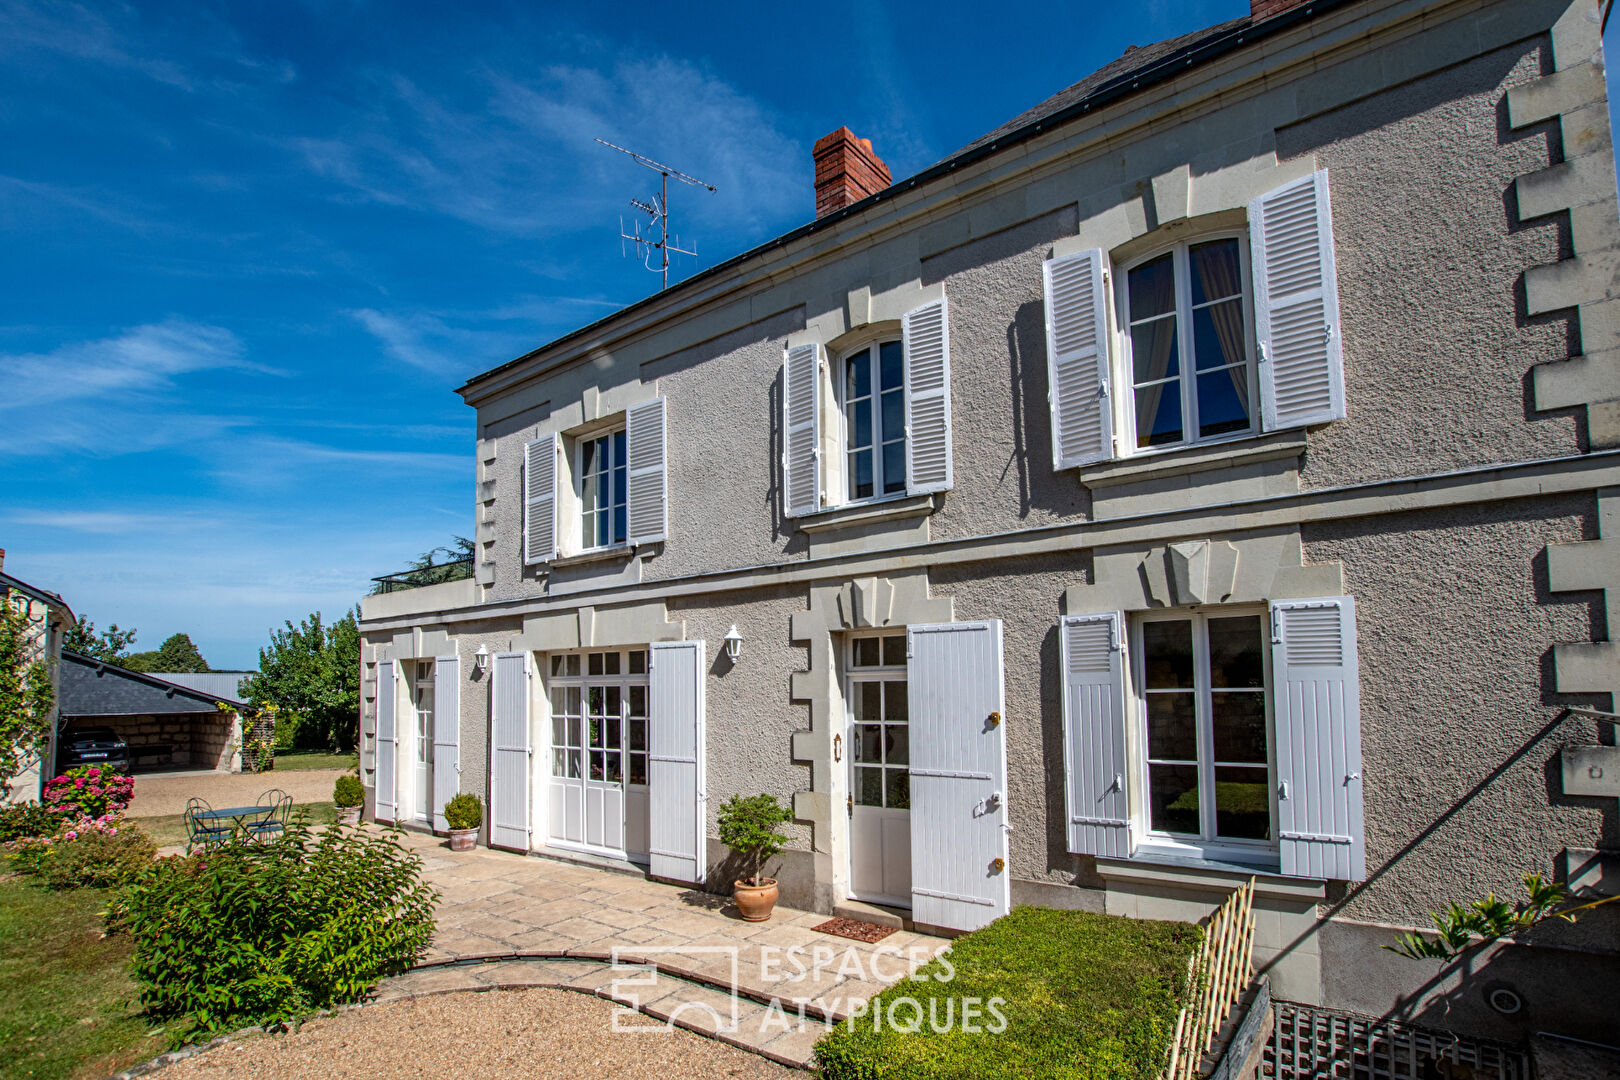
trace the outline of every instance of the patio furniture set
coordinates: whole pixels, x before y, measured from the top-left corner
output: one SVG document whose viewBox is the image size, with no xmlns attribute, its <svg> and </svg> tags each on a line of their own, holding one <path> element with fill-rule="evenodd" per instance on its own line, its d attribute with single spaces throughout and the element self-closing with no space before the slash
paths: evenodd
<svg viewBox="0 0 1620 1080">
<path fill-rule="evenodd" d="M 195 797 L 188 799 L 184 816 L 187 839 L 187 855 L 195 847 L 201 847 L 204 852 L 226 844 L 240 842 L 262 843 L 283 833 L 294 801 L 281 789 L 272 789 L 263 793 L 255 805 L 249 806 L 214 809 L 205 800 Z"/>
</svg>

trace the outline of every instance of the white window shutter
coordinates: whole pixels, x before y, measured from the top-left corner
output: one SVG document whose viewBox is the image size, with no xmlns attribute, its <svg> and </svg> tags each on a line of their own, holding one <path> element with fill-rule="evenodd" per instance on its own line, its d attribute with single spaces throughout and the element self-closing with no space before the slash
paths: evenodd
<svg viewBox="0 0 1620 1080">
<path fill-rule="evenodd" d="M 947 304 L 943 298 L 915 308 L 903 317 L 904 391 L 906 442 L 907 493 L 914 494 L 949 490 L 953 485 L 950 364 Z"/>
<path fill-rule="evenodd" d="M 785 353 L 783 383 L 783 455 L 784 505 L 787 516 L 801 516 L 814 513 L 821 508 L 820 431 L 822 346 L 816 342 L 788 348 Z"/>
<path fill-rule="evenodd" d="M 1108 308 L 1106 286 L 1107 255 L 1100 247 L 1048 260 L 1043 264 L 1051 424 L 1055 468 L 1063 469 L 1113 458 L 1112 406 L 1110 392 Z"/>
<path fill-rule="evenodd" d="M 1065 616 L 1061 621 L 1062 695 L 1066 772 L 1068 850 L 1074 853 L 1117 858 L 1129 857 L 1134 849 L 1128 801 L 1129 774 L 1125 698 L 1125 619 L 1119 611 Z"/>
<path fill-rule="evenodd" d="M 667 512 L 667 457 L 666 398 L 660 397 L 632 406 L 626 412 L 628 535 L 628 543 L 639 544 L 666 540 L 668 531 Z"/>
<path fill-rule="evenodd" d="M 1271 607 L 1273 688 L 1281 871 L 1286 875 L 1316 879 L 1364 881 L 1365 865 L 1358 673 L 1354 600 L 1346 596 L 1274 602 Z"/>
<path fill-rule="evenodd" d="M 529 846 L 530 741 L 528 671 L 527 656 L 523 653 L 500 653 L 493 657 L 491 683 L 491 735 L 492 763 L 490 773 L 489 845 L 526 851 Z"/>
<path fill-rule="evenodd" d="M 398 753 L 397 743 L 395 665 L 390 659 L 377 663 L 375 780 L 376 784 L 374 819 L 379 822 L 392 822 L 396 821 Z"/>
<path fill-rule="evenodd" d="M 1260 196 L 1249 204 L 1250 237 L 1263 428 L 1280 430 L 1342 418 L 1346 415 L 1342 351 L 1327 171 L 1319 171 Z"/>
<path fill-rule="evenodd" d="M 526 564 L 551 562 L 557 555 L 557 507 L 556 490 L 559 437 L 553 433 L 526 444 L 524 461 L 525 511 L 524 545 Z"/>
<path fill-rule="evenodd" d="M 650 648 L 649 693 L 649 871 L 655 877 L 702 885 L 706 871 L 704 742 L 705 736 L 705 642 L 699 641 L 653 643 Z"/>
<path fill-rule="evenodd" d="M 460 791 L 459 736 L 459 715 L 460 664 L 457 656 L 436 657 L 434 671 L 433 765 L 432 821 L 435 830 L 446 831 L 448 826 L 444 811 L 445 805 Z"/>
</svg>

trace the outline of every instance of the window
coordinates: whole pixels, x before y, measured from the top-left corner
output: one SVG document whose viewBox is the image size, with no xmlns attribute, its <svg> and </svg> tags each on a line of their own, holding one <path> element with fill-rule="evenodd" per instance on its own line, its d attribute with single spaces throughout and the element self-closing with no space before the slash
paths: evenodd
<svg viewBox="0 0 1620 1080">
<path fill-rule="evenodd" d="M 850 642 L 850 706 L 854 723 L 852 730 L 852 793 L 854 805 L 909 810 L 909 726 L 905 634 L 855 637 Z"/>
<path fill-rule="evenodd" d="M 1149 843 L 1269 848 L 1275 843 L 1267 650 L 1263 613 L 1186 614 L 1144 618 L 1136 623 L 1136 679 L 1145 753 L 1146 796 L 1143 800 Z"/>
<path fill-rule="evenodd" d="M 648 655 L 645 649 L 552 654 L 547 683 L 551 699 L 552 729 L 552 775 L 558 778 L 590 780 L 610 784 L 647 785 L 648 760 Z"/>
<path fill-rule="evenodd" d="M 1125 269 L 1121 301 L 1131 393 L 1129 400 L 1135 449 L 1141 451 L 1242 435 L 1255 431 L 1255 389 L 1251 361 L 1251 313 L 1247 297 L 1248 245 L 1244 238 L 1233 236 L 1182 244 Z"/>
<path fill-rule="evenodd" d="M 846 483 L 848 501 L 859 501 L 906 492 L 906 442 L 904 388 L 904 352 L 901 340 L 879 341 L 843 357 L 841 364 L 840 397 L 843 420 Z"/>
<path fill-rule="evenodd" d="M 578 469 L 581 516 L 581 550 L 594 550 L 627 543 L 627 490 L 626 431 L 620 430 L 602 435 L 578 439 Z"/>
</svg>

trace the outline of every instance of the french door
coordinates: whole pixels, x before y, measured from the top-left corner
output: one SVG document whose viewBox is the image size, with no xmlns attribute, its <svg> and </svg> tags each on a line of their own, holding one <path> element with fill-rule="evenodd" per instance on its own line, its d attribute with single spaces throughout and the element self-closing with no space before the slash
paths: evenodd
<svg viewBox="0 0 1620 1080">
<path fill-rule="evenodd" d="M 647 781 L 648 697 L 647 652 L 639 649 L 551 655 L 548 682 L 551 710 L 550 812 L 548 816 L 548 843 L 619 857 L 641 859 L 648 855 L 648 796 Z"/>
<path fill-rule="evenodd" d="M 435 692 L 434 661 L 428 660 L 418 662 L 413 697 L 415 726 L 414 731 L 413 776 L 414 782 L 412 812 L 413 818 L 419 822 L 430 822 L 432 817 L 434 719 L 435 713 Z"/>
<path fill-rule="evenodd" d="M 848 640 L 846 656 L 848 718 L 846 739 L 849 750 L 850 892 L 855 899 L 909 908 L 911 904 L 910 736 L 905 632 L 856 637 Z"/>
</svg>

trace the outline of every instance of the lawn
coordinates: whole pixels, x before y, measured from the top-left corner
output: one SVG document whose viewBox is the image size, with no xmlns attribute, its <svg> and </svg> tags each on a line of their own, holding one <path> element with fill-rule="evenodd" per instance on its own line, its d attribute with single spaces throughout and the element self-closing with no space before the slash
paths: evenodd
<svg viewBox="0 0 1620 1080">
<path fill-rule="evenodd" d="M 288 750 L 276 752 L 274 760 L 274 771 L 297 771 L 323 769 L 341 769 L 352 770 L 357 768 L 357 754 L 352 752 L 347 754 L 308 750 Z"/>
<path fill-rule="evenodd" d="M 12 991 L 0 996 L 0 1080 L 104 1077 L 165 1050 L 161 1035 L 149 1031 L 135 999 L 135 988 L 125 969 L 132 945 L 126 936 L 102 937 L 102 914 L 109 894 L 102 890 L 46 891 L 9 876 L 0 876 L 0 985 Z"/>
<path fill-rule="evenodd" d="M 186 836 L 183 814 L 136 819 L 136 824 L 152 838 L 160 848 L 186 844 Z M 309 811 L 311 825 L 331 825 L 337 820 L 335 803 L 328 801 L 311 803 L 296 803 L 293 808 L 295 813 L 301 808 Z"/>
<path fill-rule="evenodd" d="M 957 939 L 947 953 L 873 999 L 868 1014 L 838 1025 L 816 1048 L 824 1076 L 830 1080 L 975 1080 L 987 1076 L 1065 1080 L 1150 1080 L 1164 1071 L 1177 1015 L 1185 996 L 1189 960 L 1203 932 L 1194 925 L 1022 906 L 983 929 Z M 966 1002 L 976 1002 L 973 1032 L 962 1021 Z M 1003 1000 L 994 1010 L 986 1007 L 995 997 Z"/>
</svg>

